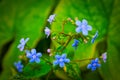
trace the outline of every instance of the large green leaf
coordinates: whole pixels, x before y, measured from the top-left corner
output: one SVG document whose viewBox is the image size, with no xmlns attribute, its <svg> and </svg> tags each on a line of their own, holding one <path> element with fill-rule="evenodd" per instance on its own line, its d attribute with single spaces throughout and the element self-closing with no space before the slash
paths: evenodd
<svg viewBox="0 0 120 80">
<path fill-rule="evenodd" d="M 82 59 L 94 57 L 100 56 L 103 52 L 107 50 L 108 54 L 108 62 L 103 64 L 102 62 L 102 67 L 100 71 L 101 72 L 102 70 L 102 75 L 101 75 L 104 79 L 109 80 L 117 79 L 118 80 L 120 79 L 119 76 L 118 77 L 120 68 L 119 61 L 119 50 L 118 52 L 119 44 L 119 39 L 118 35 L 119 31 L 119 11 L 120 13 L 119 4 L 120 4 L 119 0 L 114 0 L 116 1 L 110 0 L 109 1 L 103 0 L 83 0 L 79 1 L 77 0 L 73 0 L 69 1 L 68 0 L 64 1 L 61 1 L 57 7 L 55 11 L 55 14 L 57 14 L 56 18 L 56 22 L 52 24 L 52 30 L 55 31 L 62 31 L 62 29 L 61 25 L 63 20 L 67 19 L 67 17 L 74 19 L 74 17 L 78 17 L 80 20 L 84 19 L 84 18 L 88 20 L 88 24 L 90 24 L 93 28 L 92 32 L 89 33 L 94 34 L 97 29 L 99 32 L 99 36 L 95 42 L 94 44 L 91 44 L 89 40 L 88 44 L 80 44 L 75 52 L 74 60 L 75 59 Z M 65 25 L 64 32 L 67 33 L 70 31 L 70 32 L 75 33 L 75 29 L 73 26 L 69 25 Z M 86 65 L 88 64 L 88 61 L 83 61 L 85 62 L 80 62 L 80 66 L 85 70 Z M 73 41 L 71 41 L 67 47 L 68 47 L 69 52 L 73 52 L 73 49 L 71 45 L 72 45 Z M 106 45 L 107 47 L 106 41 L 108 44 L 108 51 Z M 53 40 L 53 44 L 58 45 L 54 42 Z M 98 79 L 100 75 L 101 74 L 98 75 Z M 91 76 L 86 76 L 86 77 L 90 77 Z M 95 74 L 90 75 L 92 76 L 93 75 Z M 116 66 L 116 70 L 115 68 Z M 117 73 L 118 75 L 116 75 Z"/>
<path fill-rule="evenodd" d="M 120 27 L 119 29 L 120 22 L 119 24 L 120 20 L 120 14 L 119 16 L 120 10 L 120 1 L 118 0 L 114 0 L 112 4 L 111 5 L 112 9 L 111 7 L 111 12 L 109 14 L 109 22 L 108 27 L 107 38 L 108 50 L 107 48 L 108 55 L 108 59 L 106 64 L 103 64 L 102 71 L 102 76 L 103 76 L 105 80 L 119 80 L 120 78 L 119 73 L 120 75 L 120 57 L 119 59 L 120 55 L 119 52 L 120 52 L 119 50 L 120 46 L 119 37 Z"/>
<path fill-rule="evenodd" d="M 14 61 L 17 60 L 18 60 L 18 55 L 22 54 L 21 53 L 17 47 L 18 43 L 19 45 L 19 39 L 28 37 L 31 39 L 28 42 L 29 46 L 32 48 L 34 48 L 38 41 L 42 37 L 44 32 L 43 31 L 44 27 L 46 23 L 46 20 L 51 11 L 56 3 L 54 0 L 49 1 L 39 0 L 25 0 L 27 1 L 21 0 L 10 0 L 12 1 L 6 0 L 1 2 L 1 6 L 3 10 L 0 11 L 4 14 L 3 16 L 2 14 L 4 20 L 5 18 L 6 19 L 6 22 L 4 22 L 4 26 L 6 26 L 6 27 L 2 27 L 0 28 L 5 28 L 5 32 L 7 33 L 1 34 L 8 39 L 5 40 L 10 40 L 13 35 L 14 41 L 10 46 L 10 47 L 5 56 L 3 62 L 3 70 L 0 77 L 1 80 L 7 80 L 8 78 L 11 74 L 11 70 L 10 70 L 13 65 Z M 2 37 L 1 41 L 6 39 Z M 11 29 L 7 28 L 9 25 Z M 5 11 L 3 12 L 3 11 L 5 7 Z M 8 26 L 7 25 L 7 23 L 9 23 Z M 5 17 L 4 19 L 4 15 L 5 15 Z M 11 12 L 10 10 L 11 7 Z M 10 15 L 10 20 L 9 18 Z"/>
<path fill-rule="evenodd" d="M 42 61 L 38 64 L 31 64 L 31 63 L 25 66 L 24 70 L 23 71 L 23 76 L 27 79 L 38 78 L 46 74 L 51 70 L 51 66 L 45 62 L 43 61 Z"/>
<path fill-rule="evenodd" d="M 74 48 L 72 46 L 73 41 L 70 42 L 67 48 L 69 49 L 69 52 L 71 52 L 75 53 L 74 59 L 82 59 L 94 57 L 95 52 L 96 54 L 96 49 L 95 49 L 97 42 L 101 41 L 102 40 L 101 38 L 105 36 L 106 32 L 107 20 L 105 16 L 106 15 L 101 4 L 102 3 L 97 3 L 100 1 L 96 1 L 92 0 L 93 1 L 85 0 L 80 1 L 76 0 L 78 1 L 73 0 L 69 1 L 67 0 L 65 1 L 61 1 L 57 7 L 55 11 L 55 14 L 57 14 L 56 19 L 56 23 L 55 21 L 52 25 L 52 30 L 55 31 L 62 31 L 61 26 L 62 23 L 64 19 L 67 19 L 69 17 L 73 19 L 76 17 L 78 17 L 81 21 L 82 19 L 86 19 L 88 20 L 88 24 L 92 26 L 93 29 L 92 32 L 88 32 L 94 35 L 97 29 L 99 32 L 99 37 L 96 42 L 95 44 L 91 44 L 89 39 L 88 44 L 80 43 L 76 51 L 74 51 Z M 64 30 L 65 33 L 72 32 L 70 33 L 75 33 L 75 26 L 68 24 L 66 24 Z M 87 63 L 88 65 L 88 61 L 84 61 L 86 62 L 81 62 L 80 65 L 81 67 L 86 66 Z"/>
</svg>

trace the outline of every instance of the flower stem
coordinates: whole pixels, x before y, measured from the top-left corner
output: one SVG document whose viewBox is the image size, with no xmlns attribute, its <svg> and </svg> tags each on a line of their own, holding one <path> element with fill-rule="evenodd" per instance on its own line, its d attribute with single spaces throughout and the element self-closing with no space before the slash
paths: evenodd
<svg viewBox="0 0 120 80">
<path fill-rule="evenodd" d="M 63 49 L 62 47 L 61 52 L 65 49 L 71 40 L 72 38 L 72 36 L 69 36 L 69 38 L 63 46 Z"/>
<path fill-rule="evenodd" d="M 40 58 L 42 59 L 51 65 L 53 64 L 45 58 L 43 57 Z"/>
</svg>

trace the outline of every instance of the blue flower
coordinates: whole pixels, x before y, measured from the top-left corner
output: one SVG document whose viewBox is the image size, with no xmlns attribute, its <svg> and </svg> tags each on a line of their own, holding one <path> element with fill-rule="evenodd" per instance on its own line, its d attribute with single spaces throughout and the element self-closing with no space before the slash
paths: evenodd
<svg viewBox="0 0 120 80">
<path fill-rule="evenodd" d="M 36 49 L 32 49 L 30 53 L 30 51 L 26 51 L 26 54 L 27 58 L 31 59 L 28 61 L 31 63 L 35 62 L 38 63 L 40 62 L 40 57 L 43 55 L 39 52 L 40 53 L 36 53 Z"/>
<path fill-rule="evenodd" d="M 19 62 L 15 62 L 14 65 L 18 71 L 18 72 L 22 72 L 23 67 L 24 67 L 21 63 L 21 61 L 17 61 Z"/>
<path fill-rule="evenodd" d="M 91 43 L 94 43 L 95 40 L 98 36 L 98 32 L 97 30 L 94 36 L 91 41 Z"/>
<path fill-rule="evenodd" d="M 107 52 L 106 52 L 102 54 L 102 58 L 104 62 L 106 62 L 107 56 Z"/>
<path fill-rule="evenodd" d="M 74 38 L 74 43 L 72 45 L 72 47 L 78 48 L 77 47 L 79 43 L 79 40 L 75 39 Z"/>
<path fill-rule="evenodd" d="M 47 39 L 48 38 L 51 32 L 49 28 L 47 26 L 44 31 L 45 31 L 45 34 L 47 35 Z"/>
<path fill-rule="evenodd" d="M 54 14 L 52 15 L 50 15 L 48 20 L 47 18 L 47 21 L 51 24 L 53 22 L 56 15 Z"/>
<path fill-rule="evenodd" d="M 92 70 L 93 71 L 97 69 L 95 68 L 98 68 L 102 65 L 100 64 L 99 63 L 99 59 L 97 57 L 94 61 L 93 59 L 90 64 L 88 64 L 87 68 Z"/>
<path fill-rule="evenodd" d="M 75 24 L 77 25 L 76 32 L 78 33 L 82 32 L 82 34 L 86 36 L 87 34 L 88 36 L 88 31 L 91 31 L 92 29 L 93 28 L 89 25 L 88 24 L 86 20 L 84 18 L 81 23 L 79 20 L 76 20 Z"/>
<path fill-rule="evenodd" d="M 24 49 L 24 47 L 29 39 L 30 38 L 26 38 L 25 41 L 23 37 L 20 41 L 20 44 L 16 47 L 20 49 L 20 51 L 23 51 Z"/>
<path fill-rule="evenodd" d="M 70 61 L 71 60 L 66 58 L 66 54 L 62 54 L 60 57 L 60 55 L 56 55 L 55 57 L 56 59 L 53 63 L 53 65 L 59 65 L 62 69 L 65 65 L 65 63 L 69 63 Z"/>
</svg>

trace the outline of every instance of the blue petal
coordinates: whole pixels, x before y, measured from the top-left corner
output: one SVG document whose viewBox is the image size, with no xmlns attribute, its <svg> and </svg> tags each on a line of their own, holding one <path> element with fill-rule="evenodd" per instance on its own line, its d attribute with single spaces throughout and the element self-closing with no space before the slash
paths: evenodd
<svg viewBox="0 0 120 80">
<path fill-rule="evenodd" d="M 72 47 L 76 47 L 75 42 L 74 44 L 73 42 Z"/>
<path fill-rule="evenodd" d="M 78 26 L 82 25 L 81 24 L 81 21 L 77 20 L 76 20 L 75 24 Z"/>
<path fill-rule="evenodd" d="M 36 57 L 41 57 L 43 55 L 40 53 L 35 54 L 38 56 Z"/>
<path fill-rule="evenodd" d="M 38 59 L 37 57 L 35 60 L 36 63 L 39 63 L 40 61 L 39 57 Z"/>
<path fill-rule="evenodd" d="M 91 70 L 94 71 L 96 70 L 96 67 L 92 67 Z"/>
<path fill-rule="evenodd" d="M 66 54 L 62 54 L 61 58 L 64 58 L 62 59 L 66 58 Z"/>
<path fill-rule="evenodd" d="M 32 58 L 32 54 L 28 53 L 26 55 L 27 58 Z"/>
<path fill-rule="evenodd" d="M 91 64 L 88 64 L 87 69 L 89 69 L 93 66 Z"/>
<path fill-rule="evenodd" d="M 95 60 L 91 60 L 91 64 L 94 64 L 95 62 Z"/>
<path fill-rule="evenodd" d="M 92 38 L 91 43 L 94 43 L 95 39 L 96 38 Z"/>
<path fill-rule="evenodd" d="M 88 31 L 92 30 L 92 27 L 90 25 L 87 25 L 87 30 L 90 30 Z"/>
<path fill-rule="evenodd" d="M 82 29 L 82 34 L 86 36 L 87 34 L 88 36 L 88 31 L 86 29 Z"/>
<path fill-rule="evenodd" d="M 62 68 L 63 68 L 65 64 L 63 63 L 65 62 L 61 62 L 60 64 L 59 62 L 59 66 Z"/>
<path fill-rule="evenodd" d="M 56 55 L 55 57 L 56 59 L 60 59 L 61 58 L 60 55 Z"/>
<path fill-rule="evenodd" d="M 21 67 L 19 70 L 18 68 L 18 72 L 22 72 L 22 71 Z"/>
<path fill-rule="evenodd" d="M 25 42 L 23 37 L 20 41 L 20 43 L 24 43 Z"/>
<path fill-rule="evenodd" d="M 82 25 L 86 25 L 85 26 L 88 24 L 86 19 L 83 19 L 82 21 Z"/>
<path fill-rule="evenodd" d="M 24 46 L 22 46 L 19 48 L 21 52 L 22 51 L 24 50 Z"/>
<path fill-rule="evenodd" d="M 28 42 L 29 38 L 26 38 L 25 41 L 25 43 Z"/>
<path fill-rule="evenodd" d="M 102 64 L 97 64 L 96 67 L 100 67 L 101 65 Z"/>
<path fill-rule="evenodd" d="M 32 49 L 31 51 L 32 55 L 36 54 L 36 49 Z"/>
<path fill-rule="evenodd" d="M 16 47 L 19 48 L 23 45 L 20 44 Z"/>
<path fill-rule="evenodd" d="M 57 60 L 53 62 L 53 65 L 58 65 L 59 62 Z"/>
<path fill-rule="evenodd" d="M 76 32 L 79 33 L 81 32 L 82 28 L 80 26 L 76 28 Z"/>
<path fill-rule="evenodd" d="M 31 63 L 35 62 L 35 59 L 30 59 L 29 62 Z"/>
<path fill-rule="evenodd" d="M 70 61 L 70 59 L 64 59 L 64 62 L 69 63 Z"/>
<path fill-rule="evenodd" d="M 95 62 L 98 62 L 100 60 L 97 58 L 96 57 Z"/>
</svg>

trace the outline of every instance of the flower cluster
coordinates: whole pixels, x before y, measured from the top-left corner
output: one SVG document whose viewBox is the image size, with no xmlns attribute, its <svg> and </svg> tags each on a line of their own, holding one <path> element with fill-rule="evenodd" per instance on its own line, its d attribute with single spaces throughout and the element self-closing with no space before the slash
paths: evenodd
<svg viewBox="0 0 120 80">
<path fill-rule="evenodd" d="M 75 24 L 77 25 L 76 32 L 78 33 L 82 32 L 82 34 L 86 36 L 87 34 L 88 36 L 88 31 L 91 31 L 92 29 L 92 28 L 89 24 L 88 26 L 87 20 L 83 19 L 82 22 L 78 20 L 76 20 Z"/>
<path fill-rule="evenodd" d="M 90 64 L 88 64 L 87 68 L 92 70 L 93 71 L 97 69 L 95 68 L 98 68 L 102 65 L 99 63 L 99 59 L 97 57 L 94 61 L 93 59 Z"/>
<path fill-rule="evenodd" d="M 20 49 L 20 51 L 23 51 L 24 50 L 24 46 L 25 46 L 29 39 L 30 38 L 26 38 L 25 41 L 23 37 L 20 41 L 20 44 L 16 47 Z"/>
<path fill-rule="evenodd" d="M 40 61 L 40 57 L 43 55 L 39 52 L 40 53 L 36 53 L 36 49 L 32 49 L 31 52 L 29 51 L 26 52 L 26 57 L 30 59 L 29 61 L 30 63 L 34 62 L 39 63 Z"/>
<path fill-rule="evenodd" d="M 50 15 L 48 20 L 47 18 L 47 20 L 50 24 L 55 20 L 55 16 L 57 15 L 54 14 L 52 15 Z"/>
<path fill-rule="evenodd" d="M 18 72 L 22 72 L 23 67 L 24 67 L 21 62 L 22 61 L 17 61 L 19 62 L 15 62 L 14 65 L 18 71 Z"/>
<path fill-rule="evenodd" d="M 37 52 L 37 50 L 33 48 L 28 48 L 28 45 L 26 48 L 27 41 L 28 43 L 29 38 L 24 39 L 23 37 L 20 41 L 20 44 L 16 47 L 20 49 L 20 51 L 22 51 L 26 53 L 24 54 L 23 55 L 25 59 L 21 60 L 18 60 L 20 61 L 14 63 L 14 65 L 19 73 L 20 72 L 24 71 L 24 69 L 23 69 L 25 65 L 25 63 L 23 66 L 22 62 L 23 60 L 27 60 L 25 62 L 32 64 L 34 63 L 37 64 L 41 63 L 42 61 L 48 63 L 54 67 L 52 67 L 54 70 L 55 66 L 60 66 L 58 67 L 64 69 L 66 66 L 67 63 L 69 65 L 70 63 L 75 61 L 74 59 L 73 61 L 68 58 L 67 54 L 64 50 L 70 42 L 72 40 L 74 40 L 73 44 L 69 47 L 72 47 L 76 49 L 74 50 L 79 49 L 76 47 L 80 46 L 79 44 L 83 42 L 86 43 L 84 42 L 89 42 L 89 38 L 91 42 L 90 45 L 91 43 L 93 44 L 97 38 L 98 36 L 98 32 L 97 30 L 95 34 L 91 39 L 91 36 L 88 36 L 88 31 L 91 31 L 92 30 L 92 26 L 88 25 L 88 23 L 86 19 L 81 20 L 83 21 L 77 20 L 73 20 L 70 18 L 64 23 L 67 23 L 67 21 L 70 21 L 74 23 L 76 28 L 74 31 L 76 31 L 72 34 L 66 33 L 64 33 L 64 31 L 61 33 L 61 32 L 57 34 L 54 34 L 56 38 L 54 39 L 58 44 L 59 42 L 60 47 L 58 47 L 54 49 L 49 48 L 45 51 L 48 53 L 49 53 L 49 57 L 53 59 L 48 60 L 50 59 L 48 58 L 49 59 L 44 58 L 44 54 L 40 52 Z M 102 58 L 103 62 L 106 62 L 107 58 L 107 52 L 103 53 L 100 57 L 95 58 L 85 59 L 86 60 L 91 60 L 91 62 L 87 65 L 87 69 L 92 69 L 90 70 L 94 71 L 101 66 L 100 58 L 101 60 Z M 50 30 L 50 27 L 53 21 L 55 21 L 55 16 L 56 16 L 54 13 L 52 16 L 51 14 L 47 20 L 47 21 L 51 24 L 47 26 L 49 27 L 45 27 L 44 32 L 44 33 L 47 37 L 48 38 L 49 36 L 52 37 L 53 31 Z M 70 38 L 66 41 L 65 41 L 60 38 L 58 37 L 61 37 L 61 34 L 63 38 L 65 38 L 65 40 L 69 37 Z M 76 60 L 79 61 L 84 61 L 82 60 Z M 62 25 L 62 28 L 64 28 L 63 26 L 65 25 Z M 64 37 L 63 36 L 64 34 Z M 58 50 L 59 49 L 61 50 Z"/>
<path fill-rule="evenodd" d="M 66 54 L 63 54 L 60 56 L 61 55 L 57 55 L 55 56 L 56 60 L 52 63 L 55 65 L 59 65 L 61 68 L 65 66 L 65 63 L 69 63 L 70 61 L 71 60 L 66 58 Z"/>
<path fill-rule="evenodd" d="M 72 47 L 76 47 L 74 48 L 76 49 L 79 43 L 79 40 L 75 39 L 74 40 L 74 44 L 73 42 Z"/>
</svg>

